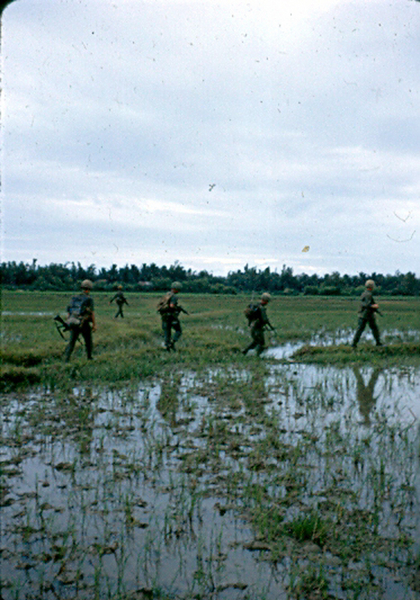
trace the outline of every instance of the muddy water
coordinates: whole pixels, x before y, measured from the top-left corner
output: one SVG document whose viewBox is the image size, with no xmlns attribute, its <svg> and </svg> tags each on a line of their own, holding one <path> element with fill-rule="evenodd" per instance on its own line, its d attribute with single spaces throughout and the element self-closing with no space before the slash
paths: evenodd
<svg viewBox="0 0 420 600">
<path fill-rule="evenodd" d="M 414 369 L 378 370 L 368 367 L 350 369 L 275 364 L 256 396 L 253 392 L 255 377 L 251 371 L 211 371 L 199 378 L 193 373 L 185 373 L 168 383 L 157 380 L 153 385 L 119 392 L 75 388 L 72 394 L 36 393 L 2 397 L 1 451 L 2 483 L 1 556 L 2 596 L 5 600 L 35 598 L 110 598 L 125 592 L 153 588 L 183 598 L 257 599 L 277 600 L 285 598 L 298 562 L 310 564 L 324 562 L 329 594 L 336 598 L 353 598 L 352 592 L 341 585 L 344 577 L 348 588 L 366 577 L 376 585 L 363 598 L 418 598 L 410 573 L 408 554 L 419 552 L 418 493 L 418 426 L 420 415 L 420 373 Z M 341 503 L 339 492 L 354 496 L 354 509 L 371 513 L 379 498 L 374 487 L 385 486 L 377 538 L 399 540 L 404 533 L 407 541 L 389 551 L 382 550 L 352 562 L 353 580 L 344 561 L 308 541 L 291 546 L 286 539 L 283 556 L 274 563 L 267 560 L 270 547 L 253 526 L 248 507 L 253 505 L 249 490 L 265 485 L 267 503 L 278 485 L 270 473 L 281 468 L 286 459 L 277 460 L 264 443 L 269 436 L 266 419 L 278 422 L 276 434 L 283 447 L 296 453 L 288 479 L 296 471 L 303 482 L 293 500 L 284 504 L 284 520 L 289 521 L 313 503 Z M 288 346 L 275 350 L 284 357 L 295 348 Z"/>
</svg>

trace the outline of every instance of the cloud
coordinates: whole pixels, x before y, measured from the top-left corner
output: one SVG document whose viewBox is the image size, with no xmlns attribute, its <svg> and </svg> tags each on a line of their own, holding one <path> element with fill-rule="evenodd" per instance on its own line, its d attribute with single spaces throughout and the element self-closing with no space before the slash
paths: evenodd
<svg viewBox="0 0 420 600">
<path fill-rule="evenodd" d="M 407 0 L 389 2 L 352 0 L 263 2 L 255 6 L 245 2 L 173 1 L 84 3 L 28 0 L 8 6 L 3 16 L 4 111 L 3 128 L 4 259 L 13 260 L 41 251 L 44 262 L 72 260 L 129 261 L 135 259 L 163 263 L 177 259 L 222 273 L 240 263 L 277 266 L 286 263 L 297 269 L 342 270 L 416 270 L 420 245 L 416 234 L 404 248 L 393 240 L 412 230 L 394 215 L 411 213 L 412 229 L 418 231 L 419 174 L 419 77 L 417 62 L 419 6 Z M 302 255 L 303 246 L 309 245 L 312 251 Z"/>
</svg>

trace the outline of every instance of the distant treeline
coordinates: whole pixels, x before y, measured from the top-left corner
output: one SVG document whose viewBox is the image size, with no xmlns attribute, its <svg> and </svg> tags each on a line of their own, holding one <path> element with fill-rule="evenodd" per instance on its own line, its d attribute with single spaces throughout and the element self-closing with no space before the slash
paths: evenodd
<svg viewBox="0 0 420 600">
<path fill-rule="evenodd" d="M 85 268 L 79 263 L 52 264 L 40 267 L 34 259 L 31 264 L 11 262 L 3 262 L 0 266 L 0 283 L 5 289 L 72 291 L 78 289 L 82 280 L 91 278 L 97 291 L 113 291 L 118 285 L 122 285 L 125 291 L 164 291 L 169 289 L 172 281 L 176 280 L 181 282 L 183 291 L 193 293 L 234 294 L 241 292 L 256 292 L 267 291 L 275 294 L 294 295 L 359 295 L 367 278 L 374 279 L 381 295 L 420 295 L 420 280 L 411 271 L 404 274 L 397 271 L 394 275 L 362 272 L 357 275 L 341 275 L 337 272 L 324 275 L 293 274 L 293 268 L 283 265 L 280 272 L 272 270 L 268 267 L 262 270 L 245 265 L 244 269 L 231 272 L 226 276 L 216 276 L 204 270 L 197 272 L 185 268 L 177 262 L 168 267 L 154 264 L 137 266 L 133 264 L 120 267 L 114 264 L 109 268 L 96 268 L 94 264 Z"/>
</svg>

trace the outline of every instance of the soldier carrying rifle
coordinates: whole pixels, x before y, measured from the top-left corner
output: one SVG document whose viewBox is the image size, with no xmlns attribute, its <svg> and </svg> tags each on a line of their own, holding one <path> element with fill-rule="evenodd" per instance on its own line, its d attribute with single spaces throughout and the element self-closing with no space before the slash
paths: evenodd
<svg viewBox="0 0 420 600">
<path fill-rule="evenodd" d="M 356 348 L 359 340 L 367 324 L 369 325 L 375 339 L 377 346 L 382 346 L 379 330 L 375 318 L 375 313 L 381 314 L 379 310 L 378 304 L 376 304 L 372 294 L 376 283 L 372 279 L 368 279 L 365 284 L 365 291 L 361 294 L 359 313 L 358 326 L 353 339 L 352 347 Z"/>
<path fill-rule="evenodd" d="M 158 302 L 157 311 L 161 316 L 165 347 L 167 351 L 175 350 L 175 343 L 178 341 L 182 334 L 181 324 L 179 320 L 179 314 L 182 312 L 188 315 L 189 313 L 179 305 L 177 295 L 182 287 L 180 282 L 174 281 L 171 286 L 171 290 Z M 173 328 L 174 333 L 173 340 L 171 336 Z"/>
<path fill-rule="evenodd" d="M 92 359 L 93 342 L 92 341 L 92 332 L 96 331 L 96 326 L 94 310 L 94 304 L 93 300 L 90 296 L 90 292 L 93 287 L 91 280 L 84 280 L 81 285 L 82 293 L 72 298 L 67 308 L 68 316 L 65 321 L 66 327 L 70 332 L 70 338 L 65 350 L 65 361 L 68 362 L 72 353 L 77 340 L 80 334 L 83 336 L 85 343 L 87 358 Z"/>
<path fill-rule="evenodd" d="M 110 301 L 109 304 L 110 304 L 115 300 L 118 307 L 117 314 L 116 312 L 115 318 L 118 318 L 118 316 L 121 316 L 121 318 L 124 318 L 123 309 L 124 304 L 128 304 L 128 302 L 123 293 L 122 288 L 123 290 L 122 285 L 118 285 L 118 290 L 114 296 Z"/>
<path fill-rule="evenodd" d="M 247 317 L 250 328 L 252 341 L 242 352 L 245 356 L 249 350 L 255 349 L 258 356 L 262 353 L 265 348 L 265 343 L 264 330 L 267 326 L 270 330 L 275 331 L 275 329 L 271 324 L 268 318 L 266 308 L 271 299 L 270 293 L 263 293 L 260 302 L 256 304 L 251 303 L 245 310 L 245 316 Z"/>
</svg>

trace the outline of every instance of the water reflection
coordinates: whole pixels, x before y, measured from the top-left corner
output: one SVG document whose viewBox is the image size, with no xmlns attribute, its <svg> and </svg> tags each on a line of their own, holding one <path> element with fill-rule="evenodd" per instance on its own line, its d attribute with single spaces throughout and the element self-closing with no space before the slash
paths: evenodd
<svg viewBox="0 0 420 600">
<path fill-rule="evenodd" d="M 401 571 L 393 567 L 391 535 L 414 544 L 418 532 L 413 529 L 418 512 L 415 476 L 418 469 L 414 413 L 419 411 L 420 371 L 412 368 L 335 367 L 268 361 L 270 374 L 265 378 L 258 369 L 213 368 L 199 373 L 187 371 L 156 379 L 143 387 L 119 390 L 74 388 L 72 395 L 20 396 L 3 398 L 3 454 L 1 462 L 8 487 L 2 509 L 10 547 L 8 581 L 22 589 L 4 600 L 36 597 L 37 583 L 29 578 L 36 568 L 46 582 L 57 581 L 58 561 L 46 559 L 66 552 L 62 567 L 69 596 L 76 593 L 76 584 L 71 588 L 70 556 L 77 564 L 87 589 L 77 597 L 86 600 L 95 583 L 91 565 L 113 591 L 120 580 L 129 592 L 139 589 L 138 581 L 161 587 L 174 596 L 243 600 L 257 597 L 275 600 L 286 597 L 288 555 L 273 568 L 265 559 L 270 545 L 243 515 L 243 506 L 257 510 L 264 503 L 271 518 L 276 510 L 290 518 L 316 503 L 326 520 L 332 514 L 349 519 L 351 533 L 368 517 L 381 522 L 372 551 L 374 559 L 389 550 L 389 570 L 381 574 L 387 593 L 380 598 L 407 597 L 403 584 L 395 591 L 394 575 L 405 581 L 404 556 Z M 305 561 L 307 553 L 319 549 L 285 536 L 285 543 Z M 26 570 L 21 568 L 21 555 L 28 550 L 28 535 L 32 544 Z M 207 575 L 214 584 L 218 596 L 207 590 Z M 108 597 L 102 583 L 98 583 L 98 597 Z M 286 345 L 278 349 L 285 357 L 294 345 Z M 337 556 L 330 567 L 340 569 Z M 351 598 L 338 590 L 336 598 Z M 42 595 L 47 600 L 57 598 L 51 593 Z M 354 577 L 363 576 L 362 566 Z M 66 544 L 66 535 L 76 543 Z"/>
<path fill-rule="evenodd" d="M 356 380 L 356 394 L 360 413 L 363 418 L 363 424 L 369 426 L 371 423 L 370 415 L 380 395 L 374 396 L 374 389 L 382 369 L 375 368 L 368 378 L 366 383 L 364 379 L 361 370 L 358 366 L 354 366 L 353 370 Z"/>
<path fill-rule="evenodd" d="M 3 311 L 1 312 L 2 316 L 52 316 L 56 313 L 45 311 Z"/>
</svg>

